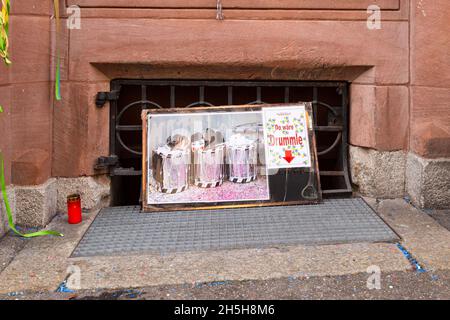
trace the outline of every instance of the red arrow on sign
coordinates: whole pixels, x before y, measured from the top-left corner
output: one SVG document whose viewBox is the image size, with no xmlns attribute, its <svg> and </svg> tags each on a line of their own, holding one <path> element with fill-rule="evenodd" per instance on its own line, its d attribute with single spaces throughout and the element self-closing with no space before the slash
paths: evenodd
<svg viewBox="0 0 450 320">
<path fill-rule="evenodd" d="M 284 159 L 289 163 L 291 163 L 294 159 L 295 157 L 292 156 L 292 151 L 288 150 L 286 150 L 285 153 L 285 157 L 282 158 Z"/>
</svg>

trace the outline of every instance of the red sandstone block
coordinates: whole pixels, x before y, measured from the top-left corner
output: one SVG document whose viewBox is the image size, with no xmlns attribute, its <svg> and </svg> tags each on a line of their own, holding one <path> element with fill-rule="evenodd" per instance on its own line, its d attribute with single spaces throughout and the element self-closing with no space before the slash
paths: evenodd
<svg viewBox="0 0 450 320">
<path fill-rule="evenodd" d="M 87 84 L 73 83 L 63 83 L 62 90 L 63 100 L 56 105 L 54 111 L 54 125 L 53 144 L 54 146 L 52 176 L 75 177 L 83 175 L 93 175 L 95 161 L 99 156 L 109 155 L 109 109 L 108 105 L 101 109 L 95 107 L 95 99 L 97 91 L 109 91 L 109 82 L 103 83 Z"/>
<path fill-rule="evenodd" d="M 431 158 L 450 157 L 450 90 L 446 89 L 426 87 L 417 87 L 413 86 L 411 89 L 411 118 L 410 149 L 415 153 L 426 158 Z"/>
<path fill-rule="evenodd" d="M 218 22 L 214 20 L 158 19 L 120 19 L 121 32 L 117 32 L 117 19 L 93 19 L 82 20 L 82 30 L 70 30 L 70 80 L 85 81 L 102 81 L 109 80 L 105 74 L 94 67 L 99 65 L 114 67 L 123 66 L 127 68 L 139 64 L 141 71 L 133 76 L 143 76 L 150 78 L 172 76 L 171 70 L 177 70 L 183 77 L 243 79 L 342 80 L 344 71 L 353 70 L 353 74 L 345 74 L 347 80 L 352 81 L 369 69 L 374 67 L 374 82 L 386 84 L 405 84 L 409 81 L 408 40 L 408 23 L 385 21 L 381 30 L 368 30 L 365 21 L 284 21 L 238 20 Z M 211 72 L 211 68 L 222 67 L 222 73 Z"/>
<path fill-rule="evenodd" d="M 12 0 L 11 3 L 11 15 L 39 15 L 48 16 L 52 15 L 53 9 L 53 0 L 39 0 L 35 1 L 29 0 Z M 64 4 L 64 0 L 60 0 L 62 6 Z"/>
<path fill-rule="evenodd" d="M 6 66 L 3 62 L 3 60 L 0 60 L 0 86 L 4 85 L 8 85 L 10 83 L 9 79 L 10 75 L 10 72 L 11 68 Z"/>
<path fill-rule="evenodd" d="M 11 180 L 11 107 L 11 86 L 0 86 L 0 103 L 3 107 L 3 113 L 0 113 L 0 150 L 2 153 L 4 161 L 5 175 L 6 184 L 9 184 Z"/>
<path fill-rule="evenodd" d="M 295 0 L 286 0 L 282 1 L 274 0 L 262 0 L 258 1 L 236 0 L 232 1 L 226 0 L 223 3 L 225 8 L 268 9 L 314 9 L 351 10 L 364 10 L 375 1 L 371 0 L 350 0 L 340 1 L 318 0 L 305 0 L 301 1 Z M 188 2 L 181 0 L 174 0 L 170 1 L 164 0 L 69 0 L 68 5 L 76 4 L 85 7 L 124 7 L 135 8 L 139 7 L 166 8 L 215 8 L 215 3 L 208 0 L 192 0 Z M 396 10 L 400 7 L 400 0 L 379 0 L 375 2 L 383 9 Z"/>
<path fill-rule="evenodd" d="M 100 109 L 95 106 L 95 98 L 98 91 L 107 91 L 111 88 L 109 82 L 104 82 L 91 85 L 88 88 L 88 94 L 86 103 L 89 108 L 88 131 L 88 136 L 92 138 L 87 141 L 86 148 L 83 153 L 82 166 L 83 171 L 90 175 L 94 174 L 93 166 L 96 162 L 98 157 L 110 154 L 109 147 L 109 125 L 105 126 L 104 124 L 109 124 L 110 120 L 109 103 Z"/>
<path fill-rule="evenodd" d="M 450 5 L 450 1 L 446 0 L 423 1 L 413 0 L 411 7 L 411 81 L 413 85 L 417 85 L 435 87 L 450 88 L 450 33 L 449 29 Z"/>
<path fill-rule="evenodd" d="M 408 87 L 402 86 L 387 86 L 383 87 L 376 87 L 377 109 L 375 110 L 376 122 L 376 129 L 377 149 L 381 151 L 406 150 L 408 145 L 409 111 L 409 91 Z"/>
<path fill-rule="evenodd" d="M 58 48 L 59 52 L 60 62 L 60 72 L 61 82 L 68 79 L 69 52 L 69 37 L 70 29 L 66 28 L 67 20 L 66 18 L 61 18 L 61 28 L 58 34 L 56 32 L 56 24 L 53 19 L 50 25 L 51 38 L 50 40 L 49 47 L 52 53 L 50 57 L 50 65 L 51 71 L 50 76 L 51 81 L 55 81 L 55 73 L 54 71 L 56 67 L 57 59 L 56 49 Z"/>
<path fill-rule="evenodd" d="M 42 182 L 50 176 L 52 145 L 51 137 L 52 131 L 52 112 L 53 108 L 50 98 L 50 87 L 48 82 L 36 82 L 38 83 L 16 84 L 12 84 L 11 121 L 11 142 L 13 157 L 13 164 L 12 181 L 16 184 L 33 184 L 37 181 Z M 39 153 L 34 163 L 33 157 L 36 152 Z M 16 173 L 20 176 L 15 177 Z"/>
<path fill-rule="evenodd" d="M 382 151 L 391 151 L 407 149 L 407 137 L 409 121 L 409 92 L 407 87 L 401 86 L 374 86 L 358 85 L 354 84 L 351 88 L 350 133 L 350 143 L 357 146 L 361 146 L 376 149 Z"/>
<path fill-rule="evenodd" d="M 351 145 L 371 148 L 375 148 L 376 144 L 375 123 L 376 100 L 375 93 L 375 86 L 357 85 L 352 85 L 350 91 L 350 123 L 349 136 Z"/>
<path fill-rule="evenodd" d="M 11 30 L 10 34 L 11 40 L 11 58 L 13 62 L 11 69 L 10 79 L 11 83 L 38 81 L 48 81 L 50 78 L 50 23 L 49 17 L 37 16 L 11 16 Z"/>
<path fill-rule="evenodd" d="M 71 102 L 74 101 L 72 96 L 73 92 L 69 83 L 61 82 L 61 90 L 62 100 L 55 103 L 53 114 L 53 134 L 52 138 L 53 146 L 52 176 L 60 176 L 71 177 L 80 172 L 79 167 L 79 155 L 83 148 L 86 137 L 84 133 L 87 120 L 87 113 L 85 104 L 75 104 Z M 78 127 L 78 132 L 73 129 Z"/>
<path fill-rule="evenodd" d="M 366 21 L 368 16 L 366 10 L 333 10 L 325 9 L 303 10 L 291 9 L 287 10 L 283 9 L 233 9 L 227 8 L 224 12 L 226 20 L 311 20 L 317 21 L 321 20 L 334 21 Z M 189 19 L 193 20 L 197 19 L 210 20 L 216 17 L 217 12 L 215 6 L 208 9 L 190 9 L 170 10 L 159 8 L 130 8 L 126 10 L 118 10 L 115 8 L 98 8 L 94 7 L 82 8 L 82 18 L 114 18 L 121 19 L 125 17 L 128 18 L 140 19 L 144 18 L 149 19 Z M 382 11 L 382 19 L 388 21 L 407 21 L 409 18 L 408 0 L 401 0 L 401 10 L 389 11 Z"/>
<path fill-rule="evenodd" d="M 38 149 L 29 149 L 14 157 L 11 164 L 11 169 L 12 183 L 15 185 L 35 185 L 44 183 L 51 175 L 50 169 L 51 159 L 50 153 L 46 150 Z"/>
</svg>

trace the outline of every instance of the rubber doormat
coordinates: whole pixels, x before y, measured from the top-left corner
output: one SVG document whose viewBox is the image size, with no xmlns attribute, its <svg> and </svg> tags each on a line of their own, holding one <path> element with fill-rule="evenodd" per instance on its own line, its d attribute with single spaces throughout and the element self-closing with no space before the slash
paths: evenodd
<svg viewBox="0 0 450 320">
<path fill-rule="evenodd" d="M 281 245 L 310 244 L 329 244 L 359 242 L 390 242 L 398 240 L 398 237 L 371 208 L 360 198 L 325 200 L 323 204 L 296 206 L 248 208 L 154 213 L 141 213 L 139 207 L 114 207 L 103 209 L 98 215 L 74 251 L 71 257 L 80 257 L 145 253 L 161 253 L 195 251 L 249 248 L 262 248 Z"/>
</svg>

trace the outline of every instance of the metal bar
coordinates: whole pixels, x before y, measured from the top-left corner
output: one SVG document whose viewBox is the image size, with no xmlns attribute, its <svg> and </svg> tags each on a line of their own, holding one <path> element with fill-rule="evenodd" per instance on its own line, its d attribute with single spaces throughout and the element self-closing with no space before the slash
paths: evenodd
<svg viewBox="0 0 450 320">
<path fill-rule="evenodd" d="M 344 129 L 342 133 L 342 143 L 341 148 L 342 162 L 343 169 L 345 173 L 344 177 L 347 188 L 351 190 L 351 184 L 349 174 L 348 151 L 348 125 L 349 121 L 348 116 L 348 87 L 346 84 L 345 86 L 341 86 L 342 90 L 342 113 Z"/>
<path fill-rule="evenodd" d="M 319 172 L 321 176 L 344 176 L 345 174 L 345 172 L 343 171 L 321 171 Z"/>
<path fill-rule="evenodd" d="M 116 123 L 117 111 L 117 107 L 118 101 L 114 100 L 110 102 L 110 154 L 112 155 L 116 155 L 116 141 L 113 137 L 117 136 L 116 135 Z M 113 81 L 111 84 L 111 90 L 116 90 L 120 91 L 121 86 L 116 82 Z"/>
<path fill-rule="evenodd" d="M 258 86 L 256 89 L 257 94 L 256 95 L 256 101 L 259 103 L 263 102 L 262 101 L 262 96 L 261 87 Z"/>
<path fill-rule="evenodd" d="M 343 130 L 343 126 L 316 126 L 314 127 L 315 131 L 333 132 L 342 132 Z"/>
<path fill-rule="evenodd" d="M 142 171 L 141 170 L 137 170 L 125 168 L 116 168 L 112 169 L 112 175 L 117 176 L 138 176 L 142 175 Z"/>
<path fill-rule="evenodd" d="M 232 86 L 228 86 L 228 105 L 232 105 L 233 103 L 233 88 Z"/>
<path fill-rule="evenodd" d="M 171 108 L 175 108 L 175 102 L 176 104 L 175 97 L 175 87 L 173 84 L 170 88 L 170 106 Z"/>
<path fill-rule="evenodd" d="M 330 195 L 337 194 L 350 194 L 352 193 L 352 189 L 330 189 L 326 190 L 322 190 L 322 193 L 325 194 L 332 194 Z"/>
<path fill-rule="evenodd" d="M 315 87 L 313 89 L 313 102 L 314 100 L 313 107 L 313 113 L 314 123 L 317 124 L 317 109 L 318 93 L 318 89 L 319 88 Z"/>
<path fill-rule="evenodd" d="M 117 154 L 116 145 L 119 142 L 115 139 L 116 135 L 116 121 L 118 106 L 118 100 L 110 101 L 110 139 L 109 143 L 110 149 L 110 155 L 113 156 Z M 120 93 L 121 86 L 118 82 L 112 81 L 111 84 L 111 90 L 116 90 Z M 115 185 L 112 185 L 111 199 L 111 203 L 115 203 L 117 195 L 113 190 Z M 109 174 L 112 175 L 111 170 L 115 169 L 110 167 L 110 171 Z M 120 159 L 117 160 L 120 162 Z"/>
<path fill-rule="evenodd" d="M 144 85 L 141 85 L 141 100 L 143 101 L 147 101 L 147 94 L 146 90 L 148 88 Z M 144 102 L 143 105 L 143 109 L 148 109 L 148 106 L 146 102 Z"/>
<path fill-rule="evenodd" d="M 205 88 L 206 87 L 202 86 L 200 87 L 199 88 L 199 103 L 202 104 L 205 100 Z"/>
<path fill-rule="evenodd" d="M 117 125 L 116 127 L 116 131 L 142 131 L 142 125 Z"/>
<path fill-rule="evenodd" d="M 290 99 L 290 89 L 289 87 L 285 87 L 284 97 L 284 101 L 285 103 L 289 103 Z"/>
</svg>

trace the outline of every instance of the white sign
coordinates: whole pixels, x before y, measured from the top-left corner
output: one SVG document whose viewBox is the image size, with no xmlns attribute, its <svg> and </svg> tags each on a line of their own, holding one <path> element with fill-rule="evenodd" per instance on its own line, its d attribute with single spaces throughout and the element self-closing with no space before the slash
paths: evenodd
<svg viewBox="0 0 450 320">
<path fill-rule="evenodd" d="M 263 113 L 264 134 L 267 166 L 269 169 L 288 168 L 294 168 L 311 167 L 311 161 L 310 148 L 308 134 L 308 115 L 304 103 L 297 106 L 283 107 L 271 107 L 262 109 Z"/>
</svg>

